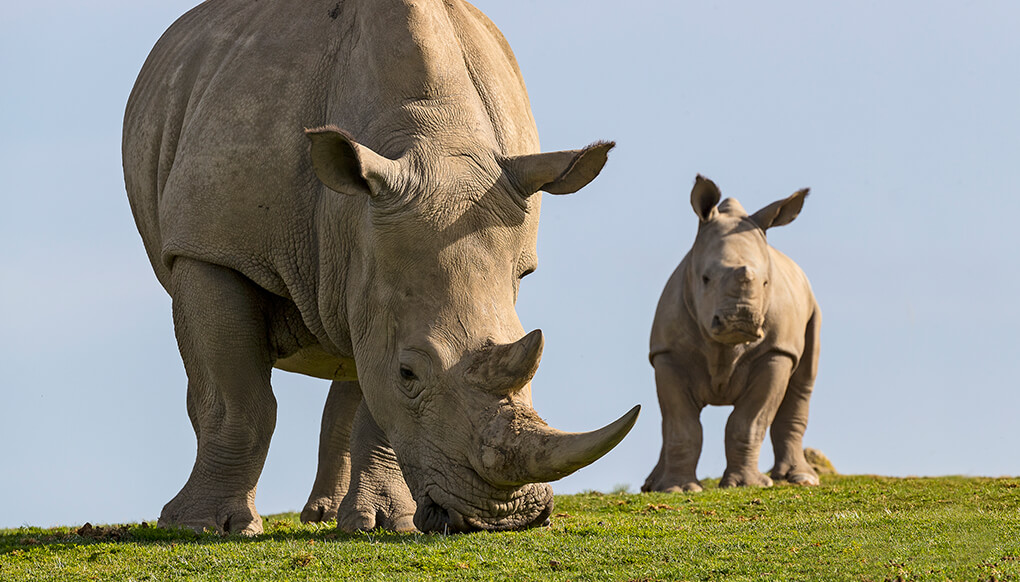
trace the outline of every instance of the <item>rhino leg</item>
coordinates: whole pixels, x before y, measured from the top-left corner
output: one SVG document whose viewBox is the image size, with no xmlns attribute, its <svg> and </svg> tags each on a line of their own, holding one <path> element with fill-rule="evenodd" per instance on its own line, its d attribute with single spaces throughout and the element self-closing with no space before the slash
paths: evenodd
<svg viewBox="0 0 1020 582">
<path fill-rule="evenodd" d="M 301 513 L 300 519 L 303 523 L 328 521 L 336 518 L 340 504 L 348 489 L 351 475 L 351 463 L 350 442 L 355 413 L 362 399 L 359 382 L 333 381 L 324 408 L 321 424 L 317 473 L 310 496 Z"/>
<path fill-rule="evenodd" d="M 770 430 L 771 439 L 775 453 L 775 464 L 771 471 L 771 477 L 776 480 L 785 480 L 792 483 L 807 485 L 819 485 L 818 475 L 804 457 L 803 437 L 807 427 L 810 397 L 812 393 L 817 370 L 818 352 L 818 318 L 817 313 L 809 322 L 804 352 L 800 364 L 794 374 Z"/>
<path fill-rule="evenodd" d="M 760 451 L 767 430 L 775 417 L 792 372 L 792 359 L 785 354 L 771 354 L 755 364 L 750 374 L 750 380 L 746 389 L 734 403 L 734 409 L 727 421 L 725 439 L 727 465 L 719 487 L 744 486 L 771 486 L 774 482 L 758 470 Z"/>
<path fill-rule="evenodd" d="M 668 354 L 659 354 L 654 359 L 656 386 L 663 419 L 662 425 L 663 443 L 658 463 L 646 480 L 640 490 L 673 492 L 688 491 L 701 491 L 702 487 L 696 476 L 696 468 L 701 452 L 703 437 L 700 413 L 703 407 L 693 398 L 692 382 L 683 365 Z"/>
<path fill-rule="evenodd" d="M 412 531 L 416 529 L 413 522 L 416 505 L 406 484 L 395 454 L 382 430 L 377 425 L 363 401 L 355 414 L 353 432 L 351 438 L 351 481 L 349 490 L 340 505 L 337 519 L 339 529 L 350 532 L 361 530 L 385 529 L 399 531 Z"/>
<path fill-rule="evenodd" d="M 262 521 L 254 506 L 256 486 L 265 461 L 276 420 L 276 401 L 270 385 L 272 361 L 265 326 L 267 304 L 261 290 L 236 271 L 183 257 L 176 259 L 171 272 L 173 314 L 177 339 L 188 378 L 187 407 L 198 442 L 196 461 L 189 479 L 181 490 L 163 509 L 158 522 L 159 526 L 184 526 L 200 531 L 207 528 L 250 535 L 262 532 Z"/>
</svg>

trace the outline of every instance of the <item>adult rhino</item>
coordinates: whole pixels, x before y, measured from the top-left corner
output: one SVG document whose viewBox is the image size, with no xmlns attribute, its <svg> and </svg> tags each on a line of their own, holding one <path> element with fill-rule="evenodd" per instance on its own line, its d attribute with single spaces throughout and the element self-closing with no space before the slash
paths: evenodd
<svg viewBox="0 0 1020 582">
<path fill-rule="evenodd" d="M 548 427 L 532 409 L 530 384 L 544 345 L 540 331 L 525 335 L 514 308 L 520 278 L 535 269 L 540 192 L 571 194 L 597 177 L 613 144 L 600 142 L 579 150 L 538 154 L 538 136 L 523 82 L 508 44 L 490 21 L 467 2 L 419 0 L 208 0 L 181 17 L 157 42 L 141 71 L 127 104 L 123 138 L 125 181 L 134 217 L 158 280 L 171 296 L 176 335 L 188 377 L 187 409 L 198 440 L 197 460 L 185 486 L 164 508 L 158 523 L 254 534 L 263 529 L 253 499 L 275 424 L 276 403 L 269 382 L 272 367 L 334 380 L 324 416 L 320 458 L 325 459 L 310 499 L 333 510 L 346 489 L 352 462 L 361 483 L 380 483 L 382 500 L 360 501 L 361 524 L 409 528 L 400 513 L 408 504 L 385 499 L 391 489 L 413 495 L 413 524 L 422 530 L 516 529 L 544 523 L 552 510 L 552 489 L 546 484 L 596 460 L 621 440 L 636 420 L 637 407 L 605 428 L 589 433 L 564 433 Z M 366 443 L 349 442 L 356 411 L 363 396 Z M 373 454 L 390 449 L 399 465 L 372 466 Z"/>
<path fill-rule="evenodd" d="M 790 223 L 798 216 L 809 190 L 803 189 L 750 215 L 732 198 L 720 202 L 721 194 L 714 182 L 698 175 L 691 193 L 691 204 L 700 222 L 695 242 L 667 282 L 656 311 L 651 334 L 650 353 L 663 420 L 663 443 L 659 460 L 643 486 L 642 491 L 701 491 L 695 472 L 703 441 L 699 412 L 707 405 L 734 405 L 726 426 L 725 443 L 727 465 L 719 486 L 771 486 L 773 478 L 816 486 L 819 478 L 804 456 L 802 441 L 807 424 L 809 401 L 817 371 L 821 314 L 805 274 L 791 259 L 767 244 L 766 230 Z M 759 453 L 766 432 L 769 428 L 775 456 L 770 478 L 758 470 Z"/>
</svg>

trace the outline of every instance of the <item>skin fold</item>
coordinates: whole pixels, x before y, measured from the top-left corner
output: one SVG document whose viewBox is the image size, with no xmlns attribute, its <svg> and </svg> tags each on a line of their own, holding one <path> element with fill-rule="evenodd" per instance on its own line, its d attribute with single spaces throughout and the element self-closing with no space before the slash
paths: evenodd
<svg viewBox="0 0 1020 582">
<path fill-rule="evenodd" d="M 695 471 L 702 447 L 701 410 L 708 405 L 733 405 L 725 430 L 726 468 L 719 486 L 770 486 L 775 478 L 806 485 L 818 485 L 818 476 L 804 458 L 802 439 L 807 425 L 809 401 L 817 371 L 821 314 L 805 275 L 793 261 L 766 243 L 767 229 L 794 221 L 809 191 L 804 189 L 749 216 L 734 198 L 719 202 L 721 194 L 714 183 L 698 175 L 691 193 L 691 203 L 700 223 L 695 243 L 668 281 L 660 299 L 652 327 L 650 351 L 662 417 L 663 443 L 659 459 L 641 490 L 646 491 L 701 491 Z M 769 478 L 758 470 L 759 452 L 768 429 L 776 458 Z"/>
<path fill-rule="evenodd" d="M 342 0 L 208 0 L 181 17 L 161 36 L 140 73 L 126 107 L 123 140 L 125 180 L 132 212 L 157 278 L 172 297 L 175 329 L 188 377 L 187 408 L 199 443 L 194 468 L 184 487 L 164 508 L 158 523 L 254 534 L 263 528 L 253 500 L 276 420 L 270 377 L 273 367 L 332 381 L 321 423 L 319 471 L 301 518 L 312 521 L 336 518 L 341 527 L 455 531 L 515 529 L 543 524 L 553 508 L 550 482 L 594 461 L 620 441 L 636 420 L 637 409 L 594 433 L 563 433 L 547 426 L 531 407 L 531 381 L 542 355 L 542 332 L 525 333 L 514 309 L 520 280 L 537 266 L 536 243 L 541 191 L 568 195 L 598 176 L 614 144 L 600 141 L 582 149 L 541 153 L 525 87 L 512 54 L 497 28 L 473 6 L 462 1 Z"/>
</svg>

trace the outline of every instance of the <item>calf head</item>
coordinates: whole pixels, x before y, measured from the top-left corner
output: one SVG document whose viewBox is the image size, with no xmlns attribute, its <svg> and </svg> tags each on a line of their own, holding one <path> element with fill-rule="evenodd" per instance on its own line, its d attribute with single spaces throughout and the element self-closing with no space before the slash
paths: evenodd
<svg viewBox="0 0 1020 582">
<path fill-rule="evenodd" d="M 514 308 L 520 279 L 535 268 L 539 190 L 565 195 L 585 185 L 599 173 L 613 144 L 598 143 L 581 150 L 509 157 L 469 144 L 456 148 L 422 141 L 395 160 L 381 156 L 335 128 L 309 130 L 315 172 L 330 189 L 360 198 L 362 215 L 355 254 L 346 277 L 345 308 L 349 317 L 358 375 L 367 407 L 391 443 L 417 507 L 414 523 L 422 531 L 506 530 L 543 524 L 552 511 L 552 491 L 545 482 L 558 479 L 600 458 L 624 437 L 636 420 L 637 408 L 605 428 L 589 433 L 566 433 L 550 428 L 531 408 L 531 380 L 538 367 L 544 341 L 540 330 L 525 334 Z"/>
<path fill-rule="evenodd" d="M 730 345 L 756 341 L 765 336 L 765 319 L 771 296 L 772 265 L 765 232 L 772 227 L 788 224 L 796 218 L 809 191 L 803 189 L 750 215 L 742 207 L 737 200 L 729 198 L 719 203 L 722 194 L 712 181 L 698 175 L 691 193 L 691 204 L 700 222 L 695 242 L 688 256 L 685 292 L 686 301 L 704 336 L 713 341 Z"/>
</svg>

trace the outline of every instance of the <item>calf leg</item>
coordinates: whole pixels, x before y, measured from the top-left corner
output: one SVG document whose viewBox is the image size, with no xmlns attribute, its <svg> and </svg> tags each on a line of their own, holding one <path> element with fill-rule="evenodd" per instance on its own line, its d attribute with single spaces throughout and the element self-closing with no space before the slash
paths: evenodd
<svg viewBox="0 0 1020 582">
<path fill-rule="evenodd" d="M 666 353 L 655 356 L 654 362 L 656 385 L 663 420 L 662 425 L 663 443 L 658 463 L 641 487 L 642 491 L 701 491 L 702 487 L 696 476 L 696 469 L 702 446 L 703 434 L 699 416 L 703 406 L 696 402 L 692 394 L 691 380 L 683 367 Z"/>
<path fill-rule="evenodd" d="M 175 330 L 188 378 L 187 408 L 198 442 L 196 459 L 191 475 L 182 489 L 163 509 L 158 522 L 159 526 L 184 526 L 200 531 L 207 528 L 250 535 L 262 532 L 262 521 L 254 506 L 256 486 L 265 461 L 276 420 L 276 401 L 270 386 L 272 360 L 266 330 L 266 303 L 262 291 L 249 280 L 230 269 L 182 257 L 175 260 L 171 273 L 171 289 Z"/>
<path fill-rule="evenodd" d="M 331 385 L 324 408 L 321 425 L 317 473 L 310 496 L 301 514 L 301 521 L 305 523 L 327 521 L 336 519 L 339 507 L 348 489 L 351 476 L 351 462 L 350 441 L 355 414 L 362 399 L 359 382 L 334 381 Z"/>
<path fill-rule="evenodd" d="M 751 372 L 748 387 L 734 403 L 734 409 L 727 421 L 725 439 L 727 465 L 719 487 L 744 486 L 772 486 L 772 480 L 758 470 L 758 464 L 761 446 L 768 428 L 775 416 L 789 381 L 792 368 L 792 358 L 781 354 L 771 354 L 755 365 Z"/>
<path fill-rule="evenodd" d="M 351 439 L 351 480 L 350 487 L 340 506 L 337 519 L 339 528 L 345 531 L 370 530 L 378 528 L 399 531 L 412 531 L 416 529 L 413 522 L 416 505 L 406 484 L 395 454 L 382 430 L 376 424 L 363 400 L 355 415 L 353 433 Z"/>
<path fill-rule="evenodd" d="M 784 398 L 770 429 L 770 434 L 775 454 L 775 463 L 771 471 L 772 478 L 786 480 L 792 483 L 811 485 L 819 485 L 819 479 L 816 472 L 805 459 L 803 449 L 803 437 L 808 423 L 809 402 L 817 372 L 819 316 L 817 312 L 809 321 L 804 351 L 800 364 L 794 373 Z"/>
</svg>

